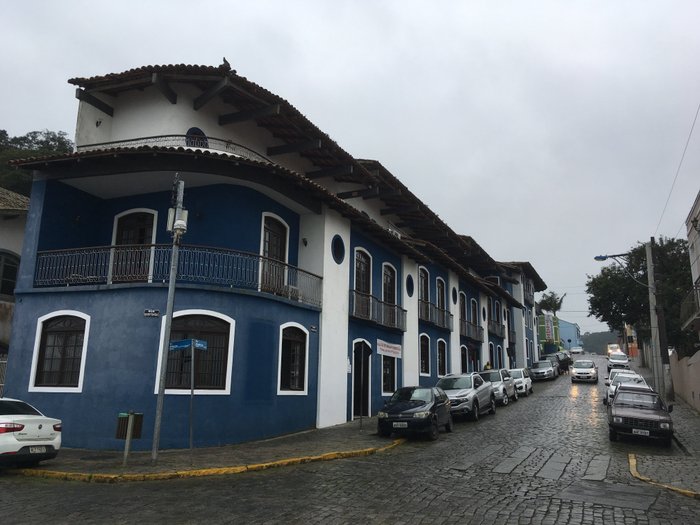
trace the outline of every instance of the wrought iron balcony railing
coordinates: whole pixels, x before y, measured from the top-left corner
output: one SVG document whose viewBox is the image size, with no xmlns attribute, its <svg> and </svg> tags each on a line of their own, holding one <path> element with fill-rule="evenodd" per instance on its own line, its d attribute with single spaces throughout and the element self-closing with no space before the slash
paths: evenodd
<svg viewBox="0 0 700 525">
<path fill-rule="evenodd" d="M 257 291 L 285 297 L 312 306 L 321 307 L 322 297 L 322 278 L 293 266 L 255 254 L 224 249 L 186 245 L 181 245 L 179 252 L 177 279 L 179 283 L 199 284 Z M 34 287 L 102 285 L 125 283 L 168 283 L 172 249 L 171 245 L 119 245 L 37 252 Z"/>
<path fill-rule="evenodd" d="M 682 301 L 680 311 L 680 318 L 682 329 L 700 330 L 700 284 L 696 284 Z"/>
<path fill-rule="evenodd" d="M 460 336 L 465 337 L 478 342 L 483 342 L 484 338 L 484 333 L 483 328 L 473 323 L 469 322 L 465 320 L 460 320 Z"/>
<path fill-rule="evenodd" d="M 488 329 L 489 333 L 496 336 L 501 338 L 505 338 L 505 329 L 504 325 L 497 321 L 489 320 L 488 323 Z"/>
<path fill-rule="evenodd" d="M 268 158 L 247 147 L 229 140 L 210 137 L 202 137 L 182 135 L 160 135 L 98 143 L 81 145 L 77 146 L 77 151 L 81 152 L 104 149 L 119 148 L 136 148 L 144 146 L 200 149 L 198 150 L 211 150 L 256 161 L 271 162 Z"/>
<path fill-rule="evenodd" d="M 371 295 L 351 290 L 350 297 L 350 314 L 354 317 L 371 321 L 380 325 L 401 330 L 406 332 L 406 310 L 397 305 L 383 302 Z"/>
<path fill-rule="evenodd" d="M 453 326 L 453 315 L 447 310 L 439 308 L 434 304 L 424 300 L 419 300 L 419 319 L 425 321 L 432 323 L 442 328 L 452 330 Z"/>
</svg>

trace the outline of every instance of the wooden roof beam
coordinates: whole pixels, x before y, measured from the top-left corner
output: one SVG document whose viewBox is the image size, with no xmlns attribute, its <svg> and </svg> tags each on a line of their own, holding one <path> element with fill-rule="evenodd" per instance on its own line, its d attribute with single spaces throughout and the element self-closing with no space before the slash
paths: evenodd
<svg viewBox="0 0 700 525">
<path fill-rule="evenodd" d="M 228 77 L 225 77 L 205 91 L 194 100 L 193 105 L 194 110 L 196 111 L 200 109 L 215 97 L 219 95 L 231 85 Z"/>
<path fill-rule="evenodd" d="M 400 216 L 409 213 L 418 213 L 422 211 L 421 207 L 415 206 L 411 207 L 407 206 L 406 207 L 396 208 L 386 208 L 381 210 L 380 213 L 382 216 L 387 215 L 395 215 Z"/>
<path fill-rule="evenodd" d="M 219 115 L 218 121 L 219 125 L 224 125 L 252 120 L 262 117 L 279 115 L 281 108 L 279 104 L 275 104 L 250 110 L 235 112 Z"/>
<path fill-rule="evenodd" d="M 371 198 L 379 196 L 379 189 L 376 187 L 371 187 L 367 188 L 354 190 L 338 193 L 336 196 L 342 200 L 361 197 L 364 199 Z"/>
<path fill-rule="evenodd" d="M 353 174 L 354 170 L 354 166 L 351 164 L 343 164 L 345 165 L 336 166 L 317 170 L 308 172 L 305 173 L 305 176 L 310 179 L 316 179 L 325 177 L 329 177 L 344 176 Z"/>
<path fill-rule="evenodd" d="M 163 75 L 156 72 L 154 72 L 151 77 L 151 81 L 163 95 L 171 104 L 177 104 L 177 94 L 171 87 L 168 82 L 164 79 Z"/>
<path fill-rule="evenodd" d="M 91 105 L 109 116 L 113 118 L 114 109 L 113 107 L 89 93 L 77 87 L 76 92 L 76 98 Z"/>
<path fill-rule="evenodd" d="M 310 140 L 296 143 L 292 143 L 276 146 L 267 147 L 267 155 L 272 156 L 305 151 L 316 149 L 320 149 L 322 146 L 322 141 L 319 139 Z"/>
</svg>

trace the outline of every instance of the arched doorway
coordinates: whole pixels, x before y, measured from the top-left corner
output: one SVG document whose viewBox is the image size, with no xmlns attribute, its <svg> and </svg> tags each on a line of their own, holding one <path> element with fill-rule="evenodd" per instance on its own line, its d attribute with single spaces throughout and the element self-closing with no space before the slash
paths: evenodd
<svg viewBox="0 0 700 525">
<path fill-rule="evenodd" d="M 353 347 L 353 364 L 352 368 L 353 376 L 353 417 L 370 416 L 370 392 L 371 378 L 370 374 L 371 370 L 371 348 L 366 341 L 356 341 Z"/>
</svg>

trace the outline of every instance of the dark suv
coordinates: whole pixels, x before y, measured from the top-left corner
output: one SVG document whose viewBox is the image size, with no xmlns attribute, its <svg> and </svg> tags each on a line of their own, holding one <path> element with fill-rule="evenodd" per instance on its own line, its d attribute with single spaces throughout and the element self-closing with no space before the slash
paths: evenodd
<svg viewBox="0 0 700 525">
<path fill-rule="evenodd" d="M 667 406 L 657 393 L 652 390 L 634 385 L 621 384 L 617 389 L 613 398 L 608 404 L 609 439 L 614 442 L 620 434 L 643 437 L 660 440 L 667 446 L 671 445 L 673 433 L 673 424 L 669 414 L 674 409 L 672 405 Z"/>
</svg>

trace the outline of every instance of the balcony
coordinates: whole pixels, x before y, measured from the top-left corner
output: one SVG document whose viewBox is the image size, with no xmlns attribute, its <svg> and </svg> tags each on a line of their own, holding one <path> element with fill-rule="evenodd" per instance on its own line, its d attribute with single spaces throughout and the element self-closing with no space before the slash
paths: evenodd
<svg viewBox="0 0 700 525">
<path fill-rule="evenodd" d="M 689 330 L 700 331 L 700 284 L 696 284 L 684 299 L 681 304 L 680 315 L 681 326 L 683 330 Z"/>
<path fill-rule="evenodd" d="M 483 342 L 484 338 L 484 333 L 483 328 L 475 324 L 462 319 L 461 319 L 459 324 L 460 326 L 460 336 L 465 337 L 474 341 L 479 342 Z"/>
<path fill-rule="evenodd" d="M 322 301 L 322 278 L 293 266 L 255 254 L 217 248 L 182 245 L 179 251 L 177 283 L 219 287 L 228 289 L 249 290 L 272 294 L 320 309 Z M 34 287 L 85 286 L 108 285 L 131 283 L 160 284 L 169 282 L 172 245 L 119 245 L 62 250 L 42 251 L 37 253 Z"/>
<path fill-rule="evenodd" d="M 419 300 L 419 319 L 434 324 L 439 327 L 452 330 L 453 326 L 453 315 L 447 310 L 442 309 L 427 301 Z"/>
<path fill-rule="evenodd" d="M 490 320 L 488 322 L 488 328 L 489 334 L 502 338 L 505 338 L 505 328 L 503 324 L 499 322 Z"/>
<path fill-rule="evenodd" d="M 524 292 L 524 298 L 525 302 L 531 306 L 535 306 L 534 292 L 530 290 L 525 289 Z"/>
<path fill-rule="evenodd" d="M 383 302 L 373 296 L 352 290 L 350 291 L 350 315 L 356 318 L 371 321 L 379 325 L 403 331 L 406 332 L 406 310 L 397 305 Z"/>
<path fill-rule="evenodd" d="M 244 146 L 228 140 L 210 137 L 204 137 L 181 135 L 160 135 L 115 141 L 82 145 L 77 146 L 77 152 L 118 148 L 134 148 L 145 147 L 178 148 L 196 149 L 205 151 L 209 150 L 255 161 L 269 163 L 270 159 Z"/>
</svg>

